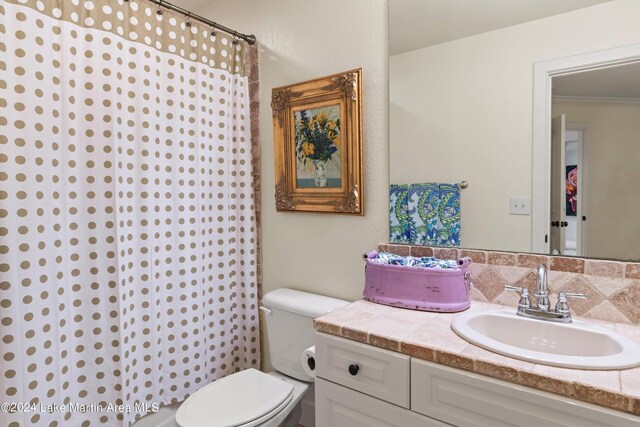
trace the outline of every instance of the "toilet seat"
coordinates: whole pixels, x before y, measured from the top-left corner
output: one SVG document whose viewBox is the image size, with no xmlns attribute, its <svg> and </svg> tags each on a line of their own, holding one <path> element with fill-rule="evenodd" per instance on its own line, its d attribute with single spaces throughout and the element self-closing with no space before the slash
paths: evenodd
<svg viewBox="0 0 640 427">
<path fill-rule="evenodd" d="M 259 425 L 272 418 L 286 407 L 292 401 L 294 387 L 290 383 L 253 369 L 248 369 L 220 379 L 200 389 L 184 402 L 177 411 L 175 420 L 179 427 L 251 427 Z"/>
</svg>

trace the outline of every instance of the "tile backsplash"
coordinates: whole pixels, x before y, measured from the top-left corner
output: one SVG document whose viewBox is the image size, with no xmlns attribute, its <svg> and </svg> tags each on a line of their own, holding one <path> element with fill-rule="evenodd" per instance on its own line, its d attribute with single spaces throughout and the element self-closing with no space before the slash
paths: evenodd
<svg viewBox="0 0 640 427">
<path fill-rule="evenodd" d="M 548 267 L 549 288 L 553 305 L 559 291 L 572 292 L 585 292 L 589 297 L 585 300 L 574 299 L 569 302 L 571 309 L 575 315 L 608 321 L 636 324 L 640 323 L 640 263 L 541 255 L 536 254 L 450 248 L 388 244 L 380 244 L 379 250 L 403 255 L 424 256 L 433 256 L 444 259 L 455 259 L 468 256 L 473 261 L 469 268 L 472 275 L 472 300 L 491 302 L 516 307 L 519 297 L 517 293 L 503 289 L 506 284 L 527 287 L 533 293 L 536 280 L 536 267 L 541 263 Z"/>
</svg>

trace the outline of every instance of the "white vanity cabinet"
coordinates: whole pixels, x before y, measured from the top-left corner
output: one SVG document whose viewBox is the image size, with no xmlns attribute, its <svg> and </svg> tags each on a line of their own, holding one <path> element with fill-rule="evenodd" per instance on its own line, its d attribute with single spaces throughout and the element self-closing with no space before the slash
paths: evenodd
<svg viewBox="0 0 640 427">
<path fill-rule="evenodd" d="M 475 427 L 513 427 L 636 427 L 640 426 L 640 417 L 526 387 L 485 376 L 413 358 L 411 364 L 411 410 L 425 414 L 456 426 Z"/>
<path fill-rule="evenodd" d="M 316 333 L 316 379 L 315 383 L 316 417 L 316 427 L 444 427 L 448 425 L 409 410 L 410 404 L 410 357 L 405 355 L 325 334 Z"/>
<path fill-rule="evenodd" d="M 439 426 L 482 427 L 608 427 L 640 427 L 640 417 L 492 378 L 410 357 L 406 355 L 323 333 L 316 333 L 316 425 L 320 427 L 364 427 L 368 426 L 387 427 Z"/>
<path fill-rule="evenodd" d="M 410 356 L 378 348 L 368 345 L 325 334 L 316 334 L 316 368 L 317 376 L 332 382 L 374 397 L 407 409 L 410 407 Z"/>
<path fill-rule="evenodd" d="M 408 410 L 325 380 L 317 378 L 315 383 L 316 391 L 316 426 L 321 427 L 434 427 L 445 427 L 449 425 Z"/>
</svg>

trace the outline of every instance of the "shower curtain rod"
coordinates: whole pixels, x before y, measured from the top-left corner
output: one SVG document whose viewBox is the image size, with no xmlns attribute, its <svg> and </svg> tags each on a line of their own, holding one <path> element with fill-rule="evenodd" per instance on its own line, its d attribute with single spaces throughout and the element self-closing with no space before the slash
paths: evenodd
<svg viewBox="0 0 640 427">
<path fill-rule="evenodd" d="M 169 2 L 162 0 L 147 0 L 156 5 L 171 10 L 184 15 L 187 19 L 187 26 L 190 26 L 189 19 L 201 22 L 215 29 L 217 29 L 227 33 L 236 38 L 244 39 L 249 45 L 253 45 L 256 43 L 256 39 L 255 35 L 243 34 L 210 20 Z M 157 13 L 162 14 L 161 8 Z M 130 0 L 124 0 L 127 2 Z"/>
</svg>

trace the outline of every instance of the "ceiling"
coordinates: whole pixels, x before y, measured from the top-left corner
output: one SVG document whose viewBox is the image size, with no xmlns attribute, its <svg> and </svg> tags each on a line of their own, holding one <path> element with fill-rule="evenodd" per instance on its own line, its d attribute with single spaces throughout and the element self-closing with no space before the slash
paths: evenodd
<svg viewBox="0 0 640 427">
<path fill-rule="evenodd" d="M 552 92 L 554 96 L 589 97 L 620 98 L 627 98 L 640 99 L 640 63 L 630 64 L 558 77 L 554 77 L 552 81 Z"/>
<path fill-rule="evenodd" d="M 551 16 L 613 0 L 389 0 L 389 54 L 393 55 L 469 36 Z M 171 3 L 195 13 L 222 0 L 167 0 Z"/>
<path fill-rule="evenodd" d="M 393 55 L 461 38 L 539 19 L 606 2 L 612 0 L 389 0 L 389 32 L 389 53 Z"/>
</svg>

